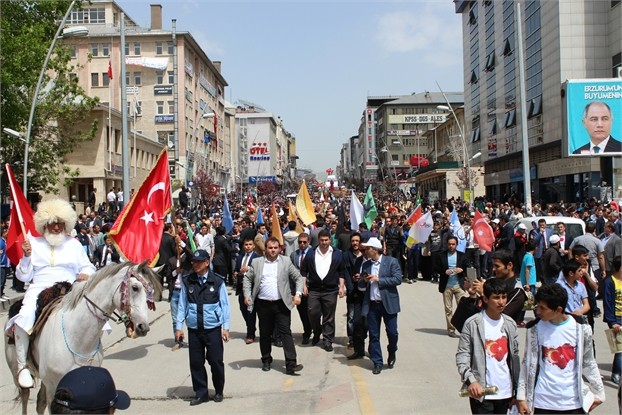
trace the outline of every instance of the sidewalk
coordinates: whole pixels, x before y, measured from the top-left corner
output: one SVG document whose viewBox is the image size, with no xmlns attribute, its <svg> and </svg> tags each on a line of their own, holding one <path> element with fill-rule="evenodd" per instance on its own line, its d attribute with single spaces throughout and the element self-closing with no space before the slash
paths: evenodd
<svg viewBox="0 0 622 415">
<path fill-rule="evenodd" d="M 24 292 L 17 292 L 12 288 L 11 288 L 14 276 L 7 277 L 5 285 L 4 293 L 9 299 L 5 301 L 0 301 L 0 311 L 8 312 L 11 305 L 20 300 L 24 297 Z"/>
</svg>

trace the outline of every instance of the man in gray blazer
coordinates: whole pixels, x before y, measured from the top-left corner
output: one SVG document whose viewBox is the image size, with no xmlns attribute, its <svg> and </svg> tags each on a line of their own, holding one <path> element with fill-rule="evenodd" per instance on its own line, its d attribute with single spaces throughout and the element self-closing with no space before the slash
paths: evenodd
<svg viewBox="0 0 622 415">
<path fill-rule="evenodd" d="M 397 315 L 400 311 L 399 295 L 396 287 L 402 283 L 402 273 L 398 260 L 388 255 L 382 255 L 383 249 L 382 243 L 373 236 L 368 242 L 360 245 L 366 249 L 366 255 L 370 260 L 363 265 L 361 275 L 365 279 L 367 286 L 362 307 L 362 315 L 367 317 L 369 336 L 369 345 L 368 349 L 371 359 L 374 364 L 373 374 L 380 374 L 383 367 L 383 361 L 380 343 L 380 323 L 384 320 L 388 341 L 388 356 L 387 365 L 389 369 L 395 365 L 398 338 L 397 321 Z"/>
<path fill-rule="evenodd" d="M 271 354 L 271 336 L 275 327 L 281 335 L 286 363 L 286 373 L 293 376 L 302 369 L 303 365 L 297 363 L 297 357 L 291 330 L 291 309 L 300 303 L 303 290 L 303 278 L 299 272 L 288 257 L 280 255 L 280 241 L 272 236 L 266 242 L 265 256 L 253 260 L 244 278 L 243 285 L 245 306 L 255 306 L 259 322 L 261 359 L 263 371 L 269 371 L 273 360 Z M 292 282 L 295 286 L 295 292 L 291 288 Z"/>
</svg>

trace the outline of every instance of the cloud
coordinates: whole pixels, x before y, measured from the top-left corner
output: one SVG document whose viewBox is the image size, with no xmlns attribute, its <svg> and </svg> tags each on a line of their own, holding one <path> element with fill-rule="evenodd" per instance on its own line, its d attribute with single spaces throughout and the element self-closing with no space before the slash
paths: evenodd
<svg viewBox="0 0 622 415">
<path fill-rule="evenodd" d="M 200 46 L 205 52 L 211 60 L 217 59 L 215 60 L 221 59 L 222 56 L 226 54 L 224 46 L 218 42 L 208 36 L 205 32 L 196 30 L 194 27 L 191 33 L 192 35 Z"/>
<path fill-rule="evenodd" d="M 450 21 L 442 16 L 434 11 L 438 9 L 438 5 L 424 7 L 416 12 L 410 11 L 396 11 L 382 15 L 378 20 L 374 40 L 380 49 L 388 54 L 395 54 L 441 50 L 460 51 L 462 42 L 462 35 L 459 15 Z"/>
</svg>

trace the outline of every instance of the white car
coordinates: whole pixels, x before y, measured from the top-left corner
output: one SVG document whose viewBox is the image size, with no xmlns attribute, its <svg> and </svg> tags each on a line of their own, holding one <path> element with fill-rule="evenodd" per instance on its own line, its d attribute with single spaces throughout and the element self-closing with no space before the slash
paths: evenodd
<svg viewBox="0 0 622 415">
<path fill-rule="evenodd" d="M 573 238 L 585 234 L 585 223 L 583 220 L 575 218 L 562 216 L 538 216 L 534 217 L 529 217 L 518 220 L 513 224 L 515 232 L 519 224 L 525 224 L 528 234 L 534 227 L 531 222 L 535 222 L 535 226 L 537 229 L 537 224 L 541 218 L 546 221 L 547 227 L 551 229 L 555 235 L 557 232 L 557 223 L 562 222 L 566 225 L 566 230 Z"/>
</svg>

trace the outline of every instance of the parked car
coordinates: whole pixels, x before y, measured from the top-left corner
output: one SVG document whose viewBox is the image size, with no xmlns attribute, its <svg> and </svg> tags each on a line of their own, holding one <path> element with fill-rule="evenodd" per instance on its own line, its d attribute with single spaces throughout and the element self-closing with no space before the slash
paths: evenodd
<svg viewBox="0 0 622 415">
<path fill-rule="evenodd" d="M 518 220 L 513 224 L 515 230 L 520 223 L 524 224 L 527 228 L 527 233 L 536 227 L 540 219 L 544 219 L 546 221 L 547 227 L 551 229 L 553 233 L 557 233 L 557 222 L 563 222 L 566 226 L 566 232 L 570 234 L 573 238 L 585 234 L 585 222 L 580 219 L 570 217 L 558 216 L 538 216 L 534 217 L 529 217 Z M 535 225 L 531 224 L 535 221 Z"/>
</svg>

